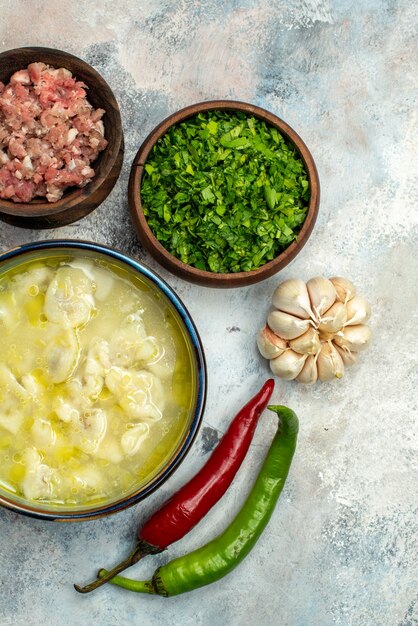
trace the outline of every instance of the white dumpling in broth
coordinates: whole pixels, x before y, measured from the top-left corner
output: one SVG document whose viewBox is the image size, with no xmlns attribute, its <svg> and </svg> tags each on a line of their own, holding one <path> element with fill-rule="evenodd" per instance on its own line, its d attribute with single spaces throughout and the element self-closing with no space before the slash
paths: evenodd
<svg viewBox="0 0 418 626">
<path fill-rule="evenodd" d="M 44 351 L 44 357 L 46 362 L 47 372 L 53 383 L 61 383 L 67 380 L 76 369 L 80 353 L 80 348 L 78 340 L 74 330 L 70 327 L 62 327 L 57 324 L 50 324 L 46 334 L 50 337 Z"/>
<path fill-rule="evenodd" d="M 72 488 L 78 490 L 98 492 L 102 489 L 104 481 L 104 477 L 102 472 L 91 464 L 86 464 L 78 469 L 76 473 L 71 473 L 71 484 Z"/>
<path fill-rule="evenodd" d="M 33 442 L 37 447 L 42 449 L 51 448 L 55 444 L 57 436 L 55 431 L 51 424 L 48 420 L 39 417 L 35 418 L 31 428 L 31 433 Z"/>
<path fill-rule="evenodd" d="M 30 415 L 31 409 L 31 394 L 20 384 L 11 371 L 4 363 L 0 363 L 0 427 L 4 428 L 14 435 L 18 433 L 27 415 Z"/>
<path fill-rule="evenodd" d="M 76 423 L 80 418 L 79 410 L 75 408 L 74 404 L 68 399 L 64 399 L 62 396 L 57 396 L 54 400 L 52 404 L 52 409 L 60 420 L 65 423 Z"/>
<path fill-rule="evenodd" d="M 90 343 L 85 362 L 80 391 L 89 398 L 97 398 L 103 389 L 105 376 L 111 365 L 109 355 L 109 343 L 103 339 L 95 338 Z"/>
<path fill-rule="evenodd" d="M 22 491 L 25 497 L 30 500 L 49 499 L 53 498 L 54 487 L 53 483 L 56 473 L 54 469 L 42 462 L 42 458 L 36 448 L 31 447 L 24 450 L 23 457 L 23 462 L 25 466 L 25 474 L 21 484 Z"/>
<path fill-rule="evenodd" d="M 95 409 L 89 409 L 78 412 L 78 416 L 74 415 L 71 424 L 71 438 L 75 446 L 87 453 L 94 455 L 97 451 L 106 434 L 108 423 L 105 411 L 96 407 Z"/>
<path fill-rule="evenodd" d="M 113 335 L 109 344 L 109 357 L 112 365 L 122 367 L 129 368 L 138 364 L 142 366 L 149 363 L 153 363 L 159 360 L 164 354 L 164 349 L 154 336 L 147 336 L 145 329 L 140 320 L 136 322 L 128 324 L 121 330 Z"/>
<path fill-rule="evenodd" d="M 106 300 L 109 296 L 115 284 L 115 280 L 110 271 L 96 265 L 93 261 L 89 261 L 85 259 L 71 260 L 71 267 L 81 270 L 91 281 L 92 285 L 92 289 L 95 299 L 101 302 Z"/>
<path fill-rule="evenodd" d="M 90 318 L 95 304 L 93 294 L 93 284 L 91 280 L 81 269 L 65 266 L 58 269 L 54 278 L 49 285 L 46 293 L 45 300 L 44 311 L 48 320 L 59 324 L 67 324 L 74 328 L 86 324 Z"/>
<path fill-rule="evenodd" d="M 164 355 L 164 357 L 155 362 L 148 363 L 143 367 L 152 374 L 158 379 L 168 381 L 172 378 L 174 372 L 175 366 L 175 360 L 168 355 Z"/>
<path fill-rule="evenodd" d="M 158 421 L 162 416 L 162 412 L 165 403 L 163 389 L 161 383 L 156 376 L 146 370 L 132 371 L 116 367 L 112 367 L 106 377 L 106 385 L 130 419 L 141 420 Z"/>
<path fill-rule="evenodd" d="M 147 437 L 149 433 L 149 425 L 146 423 L 139 423 L 133 424 L 129 423 L 127 426 L 127 430 L 123 434 L 121 438 L 121 444 L 124 454 L 128 456 L 132 456 L 136 454 Z"/>
<path fill-rule="evenodd" d="M 25 295 L 35 296 L 39 293 L 44 293 L 52 279 L 54 274 L 53 269 L 43 265 L 36 267 L 31 267 L 27 271 L 17 275 L 13 280 L 15 284 L 15 289 L 20 291 Z"/>
<path fill-rule="evenodd" d="M 98 301 L 105 301 L 110 295 L 115 283 L 115 281 L 110 272 L 100 267 L 94 266 L 92 270 L 92 275 L 95 287 L 94 293 L 95 297 Z"/>
<path fill-rule="evenodd" d="M 33 374 L 29 373 L 22 376 L 21 380 L 21 384 L 24 388 L 30 395 L 39 399 L 43 396 L 45 392 L 45 388 Z"/>
<path fill-rule="evenodd" d="M 123 461 L 123 453 L 120 445 L 118 441 L 112 436 L 108 435 L 99 445 L 96 450 L 92 454 L 92 456 L 117 464 Z"/>
<path fill-rule="evenodd" d="M 137 361 L 137 351 L 139 343 L 143 341 L 142 336 L 136 334 L 134 330 L 124 330 L 116 333 L 111 339 L 109 345 L 109 358 L 113 366 L 128 368 L 134 366 Z"/>
</svg>

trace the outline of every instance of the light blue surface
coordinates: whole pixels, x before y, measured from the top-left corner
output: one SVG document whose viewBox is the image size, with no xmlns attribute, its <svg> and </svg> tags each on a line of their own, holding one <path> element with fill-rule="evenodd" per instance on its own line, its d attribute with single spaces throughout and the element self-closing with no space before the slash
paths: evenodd
<svg viewBox="0 0 418 626">
<path fill-rule="evenodd" d="M 201 334 L 208 362 L 209 390 L 203 428 L 186 461 L 159 491 L 136 507 L 106 519 L 74 525 L 54 524 L 27 519 L 4 510 L 0 511 L 0 623 L 5 626 L 60 625 L 227 626 L 412 626 L 418 624 L 417 428 L 416 424 L 417 180 L 416 167 L 417 7 L 413 0 L 340 0 L 228 1 L 208 0 L 97 2 L 3 2 L 0 49 L 32 44 L 62 48 L 83 57 L 102 73 L 119 99 L 125 128 L 126 156 L 120 180 L 103 206 L 77 224 L 52 231 L 30 231 L 0 225 L 0 250 L 34 240 L 68 237 L 93 240 L 116 247 L 151 265 L 172 285 L 189 309 Z M 300 255 L 280 274 L 280 278 L 344 275 L 353 280 L 372 305 L 373 344 L 341 381 L 308 388 L 291 383 L 277 383 L 273 401 L 291 406 L 301 418 L 299 445 L 283 496 L 263 537 L 242 565 L 222 581 L 190 594 L 170 599 L 140 596 L 109 587 L 88 596 L 77 595 L 71 583 L 90 581 L 99 566 L 111 566 L 131 550 L 139 523 L 198 469 L 233 415 L 270 374 L 255 348 L 255 335 L 265 320 L 278 277 L 244 289 L 229 291 L 203 289 L 168 275 L 139 246 L 129 223 L 126 194 L 129 166 L 141 142 L 158 122 L 174 111 L 195 101 L 231 97 L 263 106 L 289 123 L 302 137 L 315 157 L 321 181 L 321 207 L 314 233 Z M 149 577 L 157 565 L 200 545 L 222 530 L 240 507 L 274 433 L 274 419 L 266 413 L 233 489 L 192 533 L 165 553 L 139 564 L 129 572 L 137 578 Z"/>
</svg>

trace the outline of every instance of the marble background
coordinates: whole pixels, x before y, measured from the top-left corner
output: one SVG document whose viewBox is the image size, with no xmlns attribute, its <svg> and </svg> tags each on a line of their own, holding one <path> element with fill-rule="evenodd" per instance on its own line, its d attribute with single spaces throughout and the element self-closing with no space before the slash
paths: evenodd
<svg viewBox="0 0 418 626">
<path fill-rule="evenodd" d="M 254 0 L 131 0 L 119 1 L 5 0 L 1 3 L 0 50 L 27 45 L 43 45 L 68 50 L 92 64 L 112 86 L 122 109 L 127 155 L 119 182 L 104 204 L 80 223 L 52 231 L 31 231 L 0 224 L 0 251 L 31 240 L 67 237 L 89 239 L 113 245 L 148 263 L 170 282 L 190 310 L 202 335 L 209 368 L 209 393 L 203 428 L 186 461 L 164 487 L 140 505 L 107 519 L 69 526 L 31 520 L 4 510 L 0 511 L 0 621 L 3 626 L 73 625 L 212 626 L 329 626 L 410 626 L 418 624 L 417 505 L 418 499 L 416 389 L 417 224 L 416 109 L 417 10 L 415 0 Z M 268 367 L 256 351 L 254 339 L 268 312 L 270 296 L 279 279 L 295 276 L 305 279 L 317 274 L 349 276 L 372 303 L 373 345 L 342 381 L 304 388 L 293 383 L 278 383 L 274 399 L 295 408 L 301 419 L 299 447 L 284 493 L 265 533 L 245 562 L 224 580 L 193 593 L 171 599 L 135 595 L 109 586 L 87 597 L 76 594 L 71 583 L 91 580 L 99 565 L 111 565 L 131 549 L 138 524 L 198 469 L 236 411 L 268 376 Z M 148 132 L 167 115 L 188 104 L 212 98 L 232 98 L 253 102 L 279 115 L 298 131 L 314 154 L 322 184 L 321 208 L 314 233 L 300 256 L 277 277 L 241 290 L 218 291 L 192 286 L 167 274 L 140 248 L 129 223 L 126 194 L 130 162 Z M 224 528 L 240 507 L 274 433 L 274 419 L 266 413 L 236 485 L 198 528 L 168 551 L 170 556 L 180 555 L 204 543 Z M 130 574 L 147 578 L 167 554 L 139 563 Z"/>
</svg>

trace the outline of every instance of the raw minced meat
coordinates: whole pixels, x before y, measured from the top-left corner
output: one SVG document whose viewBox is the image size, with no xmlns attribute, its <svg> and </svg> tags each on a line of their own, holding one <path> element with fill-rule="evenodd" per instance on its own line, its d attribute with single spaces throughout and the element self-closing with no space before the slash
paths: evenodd
<svg viewBox="0 0 418 626">
<path fill-rule="evenodd" d="M 13 74 L 8 85 L 0 84 L 0 198 L 27 203 L 37 196 L 46 197 L 50 203 L 60 200 L 66 188 L 73 186 L 84 187 L 96 174 L 90 165 L 107 145 L 102 118 L 106 111 L 102 109 L 94 109 L 86 97 L 86 85 L 74 78 L 69 70 L 63 68 L 57 69 L 40 62 L 36 62 Z"/>
</svg>

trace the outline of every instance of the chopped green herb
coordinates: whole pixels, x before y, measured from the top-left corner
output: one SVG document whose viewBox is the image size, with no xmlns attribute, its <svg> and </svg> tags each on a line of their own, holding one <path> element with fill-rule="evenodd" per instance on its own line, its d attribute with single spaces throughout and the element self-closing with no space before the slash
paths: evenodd
<svg viewBox="0 0 418 626">
<path fill-rule="evenodd" d="M 284 139 L 278 130 L 259 119 L 241 112 L 216 111 L 201 113 L 171 128 L 156 143 L 148 158 L 142 180 L 141 193 L 144 214 L 154 235 L 170 253 L 184 262 L 200 269 L 218 273 L 227 273 L 254 270 L 274 258 L 295 239 L 306 217 L 310 193 L 307 173 L 301 157 L 293 144 Z"/>
</svg>

